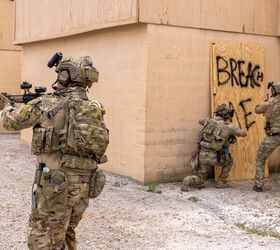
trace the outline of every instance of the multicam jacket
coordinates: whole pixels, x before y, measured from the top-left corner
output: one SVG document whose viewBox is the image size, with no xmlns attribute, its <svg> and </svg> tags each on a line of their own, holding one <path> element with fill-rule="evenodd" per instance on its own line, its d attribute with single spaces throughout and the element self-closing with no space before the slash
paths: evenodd
<svg viewBox="0 0 280 250">
<path fill-rule="evenodd" d="M 103 116 L 105 113 L 104 107 L 97 101 L 89 101 L 84 88 L 80 87 L 71 87 L 65 89 L 56 91 L 51 94 L 45 95 L 31 101 L 19 109 L 10 106 L 3 110 L 1 116 L 3 127 L 9 130 L 21 130 L 29 127 L 33 127 L 32 152 L 38 156 L 40 162 L 43 162 L 54 169 L 58 169 L 62 166 L 70 168 L 89 169 L 96 169 L 95 157 L 96 152 L 104 154 L 109 140 L 108 135 L 108 131 L 103 121 Z"/>
<path fill-rule="evenodd" d="M 225 121 L 222 117 L 218 116 L 214 116 L 213 118 L 207 118 L 199 121 L 200 124 L 204 126 L 202 133 L 201 137 L 202 136 L 200 144 L 201 147 L 212 149 L 216 151 L 217 151 L 221 150 L 223 146 L 228 144 L 228 141 L 231 136 L 242 136 L 244 132 L 240 129 L 236 127 L 232 124 Z M 210 122 L 214 128 L 211 129 L 213 130 L 211 135 L 211 131 L 208 131 L 209 125 Z"/>
<path fill-rule="evenodd" d="M 266 123 L 265 130 L 267 134 L 280 134 L 280 94 L 278 94 L 274 99 L 266 102 L 260 105 L 257 105 L 255 109 L 255 112 L 258 114 L 264 114 L 266 118 Z"/>
</svg>

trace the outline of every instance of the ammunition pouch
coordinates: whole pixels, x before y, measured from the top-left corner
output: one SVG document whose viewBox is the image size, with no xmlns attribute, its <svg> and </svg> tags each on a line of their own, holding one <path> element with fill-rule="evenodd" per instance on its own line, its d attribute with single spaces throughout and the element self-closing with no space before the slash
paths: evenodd
<svg viewBox="0 0 280 250">
<path fill-rule="evenodd" d="M 72 150 L 67 146 L 67 142 L 66 137 L 67 135 L 64 130 L 55 130 L 54 127 L 49 127 L 45 128 L 39 127 L 33 127 L 33 134 L 31 148 L 31 152 L 36 155 L 43 153 L 48 153 L 46 154 L 57 152 L 61 153 L 62 157 L 62 165 L 66 167 L 72 168 L 76 168 L 89 170 L 93 170 L 97 168 L 95 163 L 102 164 L 107 162 L 107 155 L 97 156 L 93 155 L 91 151 L 80 150 L 79 152 Z"/>
<path fill-rule="evenodd" d="M 35 182 L 39 184 L 36 189 L 35 196 L 36 202 L 40 208 L 46 211 L 61 210 L 65 209 L 67 205 L 68 197 L 68 180 L 66 174 L 61 171 L 57 170 L 51 170 L 47 173 L 43 172 L 41 174 L 40 179 L 37 179 L 37 170 L 36 173 Z"/>
<path fill-rule="evenodd" d="M 104 187 L 106 181 L 106 177 L 103 172 L 102 170 L 98 170 L 94 172 L 93 173 L 90 180 L 89 191 L 89 198 L 94 198 L 98 197 L 101 193 Z"/>
<path fill-rule="evenodd" d="M 192 170 L 197 171 L 199 168 L 199 149 L 197 149 L 192 155 L 191 157 L 190 164 L 192 168 Z"/>
<path fill-rule="evenodd" d="M 31 152 L 36 155 L 40 154 L 41 153 L 50 153 L 58 151 L 60 147 L 59 139 L 59 135 L 57 131 L 54 130 L 54 127 L 49 127 L 45 128 L 39 127 L 34 127 L 33 130 L 32 142 L 31 147 Z"/>
</svg>

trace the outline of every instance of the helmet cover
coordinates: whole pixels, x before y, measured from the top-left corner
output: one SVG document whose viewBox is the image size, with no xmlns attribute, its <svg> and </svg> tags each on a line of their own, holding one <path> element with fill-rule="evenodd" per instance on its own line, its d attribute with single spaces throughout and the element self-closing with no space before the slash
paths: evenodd
<svg viewBox="0 0 280 250">
<path fill-rule="evenodd" d="M 274 82 L 271 88 L 275 91 L 276 94 L 280 94 L 280 82 Z"/>
<path fill-rule="evenodd" d="M 217 114 L 215 115 L 221 116 L 225 118 L 228 118 L 233 117 L 233 111 L 229 106 L 224 103 L 220 105 L 218 105 L 218 106 L 215 113 Z"/>
<path fill-rule="evenodd" d="M 97 82 L 99 73 L 93 66 L 92 59 L 88 56 L 82 56 L 84 57 L 73 58 L 71 57 L 63 58 L 56 68 L 56 72 L 58 73 L 66 69 L 69 73 L 69 77 L 72 82 L 90 88 L 94 82 Z"/>
</svg>

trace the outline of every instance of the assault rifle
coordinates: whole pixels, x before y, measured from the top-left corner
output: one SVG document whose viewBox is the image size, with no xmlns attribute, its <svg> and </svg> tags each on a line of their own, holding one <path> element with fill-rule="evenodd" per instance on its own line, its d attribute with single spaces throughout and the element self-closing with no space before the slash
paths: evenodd
<svg viewBox="0 0 280 250">
<path fill-rule="evenodd" d="M 46 87 L 35 87 L 34 90 L 36 92 L 30 92 L 31 87 L 32 89 L 32 84 L 31 84 L 27 82 L 23 82 L 20 84 L 20 88 L 25 91 L 23 95 L 13 95 L 6 92 L 2 92 L 1 94 L 2 94 L 10 100 L 12 104 L 15 103 L 23 103 L 25 104 L 32 100 L 37 98 L 43 95 L 45 95 L 47 90 Z"/>
</svg>

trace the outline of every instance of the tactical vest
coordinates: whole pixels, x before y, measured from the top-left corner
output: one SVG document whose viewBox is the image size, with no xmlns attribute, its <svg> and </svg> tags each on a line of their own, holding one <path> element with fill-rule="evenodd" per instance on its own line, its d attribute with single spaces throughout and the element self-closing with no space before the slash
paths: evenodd
<svg viewBox="0 0 280 250">
<path fill-rule="evenodd" d="M 280 132 L 280 100 L 278 99 L 276 99 L 272 101 L 272 106 L 273 104 L 271 116 L 269 120 L 270 128 L 270 133 L 275 134 L 279 134 Z"/>
<path fill-rule="evenodd" d="M 46 121 L 41 123 L 33 128 L 32 148 L 31 149 L 34 154 L 37 155 L 44 153 L 48 154 L 56 152 L 60 154 L 64 165 L 68 167 L 87 168 L 88 165 L 91 165 L 92 159 L 96 160 L 98 162 L 105 152 L 109 141 L 109 132 L 105 125 L 103 118 L 105 111 L 99 102 L 80 98 L 78 96 L 74 97 L 70 95 L 69 97 L 58 97 L 54 96 L 49 98 L 46 102 Z M 56 104 L 52 103 L 51 107 L 48 108 L 48 103 L 53 100 Z M 65 116 L 61 119 L 61 112 Z M 58 119 L 62 120 L 59 123 Z M 62 122 L 63 126 L 60 125 Z"/>
<path fill-rule="evenodd" d="M 223 128 L 224 128 L 224 122 L 221 120 L 216 120 L 218 119 L 214 117 L 209 119 L 202 132 L 200 146 L 205 148 L 210 149 L 217 151 L 221 150 L 225 142 L 225 138 L 221 137 L 221 133 Z"/>
</svg>

